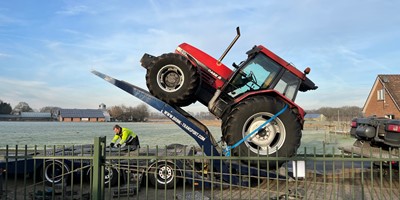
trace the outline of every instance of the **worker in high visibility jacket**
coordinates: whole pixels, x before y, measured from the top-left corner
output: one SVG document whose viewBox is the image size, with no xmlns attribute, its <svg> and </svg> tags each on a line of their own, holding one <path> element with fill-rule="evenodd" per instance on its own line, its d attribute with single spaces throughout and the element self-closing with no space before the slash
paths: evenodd
<svg viewBox="0 0 400 200">
<path fill-rule="evenodd" d="M 131 150 L 136 150 L 134 149 L 140 148 L 140 145 L 138 136 L 131 130 L 127 128 L 121 127 L 119 125 L 115 125 L 113 128 L 115 135 L 110 144 L 110 147 L 115 147 L 120 148 L 127 146 L 129 146 Z M 115 143 L 120 139 L 119 143 L 115 145 Z"/>
</svg>

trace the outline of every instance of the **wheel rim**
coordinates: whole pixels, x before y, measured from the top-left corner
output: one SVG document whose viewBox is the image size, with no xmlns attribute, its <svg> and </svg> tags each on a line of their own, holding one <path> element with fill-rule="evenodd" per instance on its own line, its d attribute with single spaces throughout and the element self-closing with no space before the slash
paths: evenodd
<svg viewBox="0 0 400 200">
<path fill-rule="evenodd" d="M 114 175 L 113 171 L 110 167 L 106 167 L 104 171 L 105 175 L 104 182 L 105 180 L 105 184 L 108 184 L 112 179 Z"/>
<path fill-rule="evenodd" d="M 160 88 L 165 91 L 168 92 L 174 92 L 178 90 L 182 87 L 184 81 L 184 77 L 183 72 L 180 68 L 175 65 L 166 65 L 159 70 L 157 74 L 157 82 Z"/>
<path fill-rule="evenodd" d="M 255 133 L 249 138 L 244 142 L 248 149 L 253 152 L 259 154 L 264 155 L 268 155 L 274 153 L 281 148 L 284 143 L 286 138 L 286 134 L 285 127 L 283 123 L 279 118 L 274 118 L 276 119 L 269 123 L 262 129 Z M 274 115 L 267 112 L 260 112 L 262 113 L 257 113 L 248 118 L 245 123 L 242 132 L 242 136 L 244 137 L 251 133 L 263 124 Z"/>
<path fill-rule="evenodd" d="M 104 174 L 104 182 L 106 185 L 113 181 L 114 176 L 118 176 L 118 172 L 114 171 L 113 168 L 109 167 L 105 167 Z M 89 169 L 86 174 L 86 175 L 90 176 L 91 174 L 92 169 Z"/>
<path fill-rule="evenodd" d="M 174 176 L 173 168 L 167 165 L 166 166 L 164 165 L 159 168 L 157 176 L 157 182 L 159 182 L 161 184 L 167 184 L 171 182 L 173 180 Z"/>
<path fill-rule="evenodd" d="M 48 182 L 53 183 L 58 183 L 60 182 L 65 174 L 69 173 L 69 168 L 59 161 L 51 161 L 51 163 L 45 166 L 45 178 Z M 53 164 L 54 166 L 54 171 L 53 168 Z M 64 171 L 63 170 L 64 167 Z M 64 172 L 64 175 L 63 174 Z"/>
</svg>

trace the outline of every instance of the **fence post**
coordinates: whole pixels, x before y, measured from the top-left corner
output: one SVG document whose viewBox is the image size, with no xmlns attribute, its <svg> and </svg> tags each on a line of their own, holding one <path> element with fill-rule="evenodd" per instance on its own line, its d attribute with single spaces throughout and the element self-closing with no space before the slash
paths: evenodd
<svg viewBox="0 0 400 200">
<path fill-rule="evenodd" d="M 0 198 L 2 198 L 3 192 L 3 168 L 0 168 Z"/>
<path fill-rule="evenodd" d="M 94 139 L 94 144 L 93 165 L 93 174 L 92 195 L 92 199 L 101 200 L 99 199 L 104 199 L 104 176 L 105 148 L 106 138 L 105 136 L 103 137 L 99 137 Z"/>
</svg>

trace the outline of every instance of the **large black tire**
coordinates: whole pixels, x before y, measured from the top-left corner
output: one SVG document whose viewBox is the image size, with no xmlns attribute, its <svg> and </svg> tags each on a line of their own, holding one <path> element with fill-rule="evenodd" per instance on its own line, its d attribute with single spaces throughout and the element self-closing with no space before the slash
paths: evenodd
<svg viewBox="0 0 400 200">
<path fill-rule="evenodd" d="M 174 188 L 174 185 L 179 183 L 181 180 L 181 172 L 173 163 L 166 161 L 160 161 L 151 165 L 149 170 L 148 177 L 149 180 L 152 185 L 160 189 L 164 189 L 165 188 L 169 189 Z"/>
<path fill-rule="evenodd" d="M 70 171 L 70 169 L 69 165 L 64 162 L 60 160 L 46 160 L 44 164 L 42 169 L 39 169 L 40 178 L 44 181 L 49 185 L 56 184 L 64 183 L 65 184 L 69 184 L 69 181 L 72 175 Z"/>
<path fill-rule="evenodd" d="M 300 145 L 300 140 L 302 135 L 301 128 L 301 124 L 296 115 L 289 107 L 285 111 L 274 120 L 267 124 L 266 128 L 256 133 L 251 137 L 232 150 L 231 153 L 236 156 L 247 157 L 245 156 L 276 157 L 289 157 L 294 155 Z M 227 145 L 232 146 L 261 125 L 282 109 L 285 104 L 281 101 L 275 98 L 266 96 L 256 96 L 245 99 L 234 107 L 228 116 L 223 122 L 222 127 L 222 134 Z M 253 166 L 258 166 L 258 162 L 261 168 L 266 168 L 268 165 L 270 169 L 274 169 L 280 167 L 285 161 L 247 160 L 243 159 L 243 163 L 249 163 Z"/>
<path fill-rule="evenodd" d="M 199 84 L 199 75 L 195 66 L 185 57 L 179 54 L 173 53 L 168 53 L 155 58 L 147 69 L 146 78 L 147 86 L 151 94 L 165 102 L 169 104 L 181 107 L 190 105 L 196 101 L 195 94 Z"/>
</svg>

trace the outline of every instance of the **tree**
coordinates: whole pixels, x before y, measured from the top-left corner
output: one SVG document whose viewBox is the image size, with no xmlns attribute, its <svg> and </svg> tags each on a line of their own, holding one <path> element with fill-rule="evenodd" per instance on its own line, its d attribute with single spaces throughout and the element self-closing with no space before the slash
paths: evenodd
<svg viewBox="0 0 400 200">
<path fill-rule="evenodd" d="M 149 111 L 148 106 L 142 103 L 143 104 L 138 105 L 135 109 L 135 115 L 136 121 L 142 122 L 147 121 L 148 118 L 150 114 Z"/>
<path fill-rule="evenodd" d="M 316 110 L 307 110 L 306 112 L 312 114 L 310 113 L 315 113 L 322 114 L 326 117 L 328 121 L 338 121 L 336 120 L 345 121 L 352 121 L 350 120 L 356 117 L 361 117 L 363 116 L 362 112 L 362 108 L 355 106 L 344 106 L 339 108 L 327 107 L 322 107 Z"/>
<path fill-rule="evenodd" d="M 133 108 L 132 106 L 128 107 L 124 105 L 118 106 L 112 106 L 108 111 L 111 117 L 119 121 L 133 121 L 138 122 L 136 121 L 142 122 L 147 120 L 150 114 L 147 105 L 143 104 L 141 104 Z"/>
<path fill-rule="evenodd" d="M 112 107 L 108 109 L 108 111 L 111 117 L 117 120 L 121 120 L 122 118 L 122 116 L 124 112 L 121 106 L 112 106 Z"/>
<path fill-rule="evenodd" d="M 10 114 L 12 110 L 12 108 L 10 104 L 8 103 L 6 103 L 1 100 L 0 101 L 0 114 Z"/>
<path fill-rule="evenodd" d="M 49 113 L 52 114 L 50 115 L 54 117 L 58 116 L 58 111 L 62 108 L 58 107 L 51 106 L 47 106 L 42 108 L 39 110 L 39 112 L 44 113 Z"/>
<path fill-rule="evenodd" d="M 33 112 L 33 109 L 25 102 L 19 102 L 14 108 L 12 112 L 14 113 L 27 112 Z"/>
<path fill-rule="evenodd" d="M 39 112 L 48 113 L 54 113 L 61 109 L 60 107 L 48 106 L 44 107 L 39 110 Z"/>
</svg>

